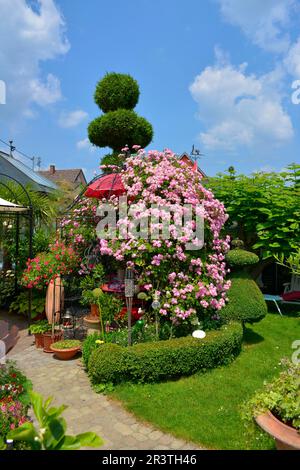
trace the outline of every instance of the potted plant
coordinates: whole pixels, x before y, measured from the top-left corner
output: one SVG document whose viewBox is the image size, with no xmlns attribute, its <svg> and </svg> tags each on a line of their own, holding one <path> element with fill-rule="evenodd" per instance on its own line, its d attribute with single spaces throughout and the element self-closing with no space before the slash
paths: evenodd
<svg viewBox="0 0 300 470">
<path fill-rule="evenodd" d="M 275 439 L 277 450 L 300 450 L 300 402 L 299 398 L 300 380 L 300 364 L 292 364 L 289 360 L 281 361 L 284 369 L 279 376 L 273 382 L 266 384 L 263 391 L 259 392 L 245 405 L 247 418 L 254 418 L 255 422 L 266 432 Z"/>
<path fill-rule="evenodd" d="M 89 316 L 90 318 L 94 318 L 99 320 L 99 306 L 97 305 L 96 298 L 93 292 L 93 290 L 84 290 L 83 292 L 82 290 L 81 304 L 85 306 L 89 306 L 90 308 L 90 312 Z"/>
<path fill-rule="evenodd" d="M 34 323 L 29 326 L 29 332 L 34 335 L 35 339 L 35 344 L 37 348 L 44 348 L 44 334 L 50 331 L 51 329 L 51 324 L 50 326 L 47 320 L 42 320 Z"/>
<path fill-rule="evenodd" d="M 94 290 L 99 288 L 102 283 L 104 279 L 104 269 L 102 264 L 97 264 L 93 269 L 92 273 L 83 277 L 80 283 L 80 287 L 82 292 L 81 304 L 85 306 L 90 306 L 91 312 L 89 317 L 99 320 L 99 308 L 95 299 Z"/>
<path fill-rule="evenodd" d="M 44 344 L 43 351 L 47 353 L 52 353 L 51 346 L 52 344 L 57 342 L 61 340 L 64 333 L 60 330 L 55 328 L 55 325 L 53 329 L 52 324 L 48 324 L 49 327 L 47 331 L 43 333 L 43 340 Z"/>
<path fill-rule="evenodd" d="M 51 351 L 54 352 L 57 357 L 62 360 L 68 360 L 75 356 L 81 349 L 81 341 L 77 340 L 63 340 L 55 343 L 50 346 Z"/>
</svg>

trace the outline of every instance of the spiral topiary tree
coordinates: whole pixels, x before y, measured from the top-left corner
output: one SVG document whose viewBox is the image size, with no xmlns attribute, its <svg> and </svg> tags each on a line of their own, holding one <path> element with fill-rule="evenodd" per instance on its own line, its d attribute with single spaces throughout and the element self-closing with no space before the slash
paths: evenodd
<svg viewBox="0 0 300 470">
<path fill-rule="evenodd" d="M 88 134 L 90 142 L 99 147 L 111 147 L 112 153 L 105 156 L 101 163 L 107 165 L 121 165 L 122 159 L 119 155 L 122 149 L 127 145 L 131 148 L 134 144 L 145 148 L 152 141 L 153 135 L 153 130 L 152 126 L 147 120 L 140 116 L 133 110 L 138 102 L 140 93 L 138 83 L 129 75 L 116 73 L 107 73 L 103 79 L 98 82 L 94 96 L 95 101 L 104 114 L 91 122 L 88 127 Z"/>
<path fill-rule="evenodd" d="M 255 281 L 253 280 L 249 271 L 249 267 L 258 263 L 259 259 L 257 255 L 243 249 L 236 243 L 237 247 L 229 251 L 226 255 L 226 261 L 231 269 L 231 287 L 228 293 L 229 303 L 223 308 L 221 313 L 223 317 L 229 320 L 238 320 L 242 322 L 243 326 L 247 323 L 252 323 L 257 322 L 264 318 L 267 312 L 267 307 L 265 301 L 261 292 Z"/>
</svg>

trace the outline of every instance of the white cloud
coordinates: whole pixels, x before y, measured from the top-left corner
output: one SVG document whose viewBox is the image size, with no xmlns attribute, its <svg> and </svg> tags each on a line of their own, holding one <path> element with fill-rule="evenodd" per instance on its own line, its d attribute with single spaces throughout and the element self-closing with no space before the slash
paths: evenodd
<svg viewBox="0 0 300 470">
<path fill-rule="evenodd" d="M 46 79 L 43 83 L 40 79 L 32 79 L 29 84 L 29 88 L 31 95 L 32 101 L 41 106 L 45 106 L 59 101 L 62 97 L 59 79 L 52 74 L 48 74 Z"/>
<path fill-rule="evenodd" d="M 88 117 L 88 113 L 82 110 L 74 110 L 76 111 L 66 112 L 62 112 L 60 116 L 58 121 L 59 125 L 63 128 L 70 128 L 78 126 L 78 125 Z"/>
<path fill-rule="evenodd" d="M 93 153 L 96 151 L 96 147 L 91 144 L 88 138 L 86 138 L 77 142 L 76 146 L 78 150 L 87 150 L 92 153 Z"/>
<path fill-rule="evenodd" d="M 42 62 L 64 54 L 69 50 L 69 44 L 65 36 L 65 25 L 64 20 L 54 1 L 55 0 L 38 0 L 34 3 L 23 0 L 0 0 L 1 21 L 0 34 L 1 49 L 0 54 L 0 78 L 5 81 L 7 88 L 7 104 L 1 108 L 1 116 L 8 116 L 12 119 L 17 118 L 21 115 L 29 116 L 33 115 L 32 105 L 46 106 L 61 99 L 60 83 L 58 78 L 49 73 L 45 78 L 40 70 Z"/>
<path fill-rule="evenodd" d="M 228 63 L 216 64 L 218 65 L 208 67 L 196 77 L 190 88 L 192 96 L 199 106 L 198 116 L 206 128 L 199 136 L 204 146 L 210 149 L 220 149 L 234 151 L 241 146 L 251 147 L 262 144 L 275 145 L 286 142 L 293 137 L 293 127 L 289 115 L 285 112 L 282 102 L 282 96 L 278 87 L 281 82 L 282 71 L 278 68 L 271 73 L 259 77 L 246 73 L 247 64 L 243 64 L 239 67 L 235 67 Z"/>
<path fill-rule="evenodd" d="M 297 0 L 217 0 L 220 6 L 223 17 L 228 22 L 241 28 L 244 33 L 257 45 L 270 52 L 283 53 L 287 51 L 290 45 L 290 38 L 287 31 L 292 16 L 297 7 Z"/>
<path fill-rule="evenodd" d="M 296 78 L 300 79 L 300 37 L 299 37 L 297 42 L 294 43 L 289 50 L 287 55 L 284 60 L 284 64 L 287 70 L 290 74 Z"/>
</svg>

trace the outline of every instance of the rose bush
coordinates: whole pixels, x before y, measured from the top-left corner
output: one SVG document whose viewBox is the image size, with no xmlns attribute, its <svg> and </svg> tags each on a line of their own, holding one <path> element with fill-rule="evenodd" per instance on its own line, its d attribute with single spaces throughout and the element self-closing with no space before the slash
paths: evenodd
<svg viewBox="0 0 300 470">
<path fill-rule="evenodd" d="M 121 172 L 123 183 L 126 189 L 130 211 L 117 220 L 118 232 L 114 238 L 101 238 L 100 243 L 101 254 L 111 256 L 121 263 L 131 266 L 135 269 L 139 285 L 147 293 L 148 299 L 159 299 L 161 316 L 172 320 L 175 324 L 187 319 L 191 321 L 197 317 L 210 316 L 223 308 L 227 300 L 227 292 L 230 287 L 230 281 L 225 280 L 227 271 L 225 261 L 225 255 L 229 248 L 229 238 L 221 239 L 220 232 L 228 217 L 222 204 L 213 196 L 212 192 L 202 186 L 200 172 L 191 170 L 169 150 L 163 152 L 139 150 L 137 154 L 126 159 L 126 168 Z M 156 230 L 157 236 L 136 238 L 134 231 L 138 225 L 146 228 L 151 217 L 151 235 Z M 203 247 L 201 239 L 194 237 L 197 217 L 203 218 L 205 239 Z M 185 218 L 190 210 L 184 205 L 189 205 L 193 208 L 191 220 L 180 228 L 182 218 Z M 164 221 L 169 222 L 169 237 L 163 237 Z M 104 201 L 117 206 L 119 200 L 113 196 Z M 186 248 L 189 241 L 192 245 L 192 250 Z"/>
<path fill-rule="evenodd" d="M 97 238 L 95 229 L 98 219 L 96 215 L 97 205 L 98 201 L 83 197 L 75 205 L 68 217 L 63 218 L 60 224 L 60 228 L 63 233 L 63 239 L 68 246 L 72 246 L 82 259 L 81 262 L 79 272 L 80 275 L 89 274 L 95 266 L 98 259 L 100 250 L 97 244 Z"/>
</svg>

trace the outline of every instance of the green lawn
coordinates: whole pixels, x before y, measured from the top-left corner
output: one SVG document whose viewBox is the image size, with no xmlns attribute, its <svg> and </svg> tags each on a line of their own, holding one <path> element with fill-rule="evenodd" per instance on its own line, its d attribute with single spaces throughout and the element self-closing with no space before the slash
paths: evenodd
<svg viewBox="0 0 300 470">
<path fill-rule="evenodd" d="M 282 317 L 274 313 L 269 313 L 265 319 L 247 330 L 243 349 L 240 355 L 232 364 L 214 370 L 178 380 L 155 384 L 139 385 L 125 384 L 115 388 L 112 397 L 121 400 L 127 409 L 131 411 L 144 420 L 152 423 L 164 431 L 169 432 L 178 437 L 192 441 L 207 448 L 218 449 L 273 449 L 273 442 L 268 436 L 261 432 L 250 432 L 250 428 L 246 428 L 240 417 L 239 409 L 240 405 L 262 386 L 264 381 L 279 373 L 278 362 L 283 357 L 291 357 L 293 351 L 291 345 L 293 341 L 300 338 L 300 317 L 291 315 Z"/>
</svg>

